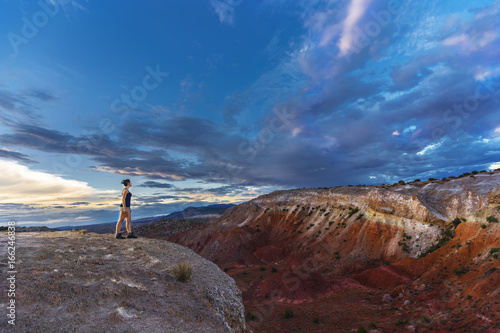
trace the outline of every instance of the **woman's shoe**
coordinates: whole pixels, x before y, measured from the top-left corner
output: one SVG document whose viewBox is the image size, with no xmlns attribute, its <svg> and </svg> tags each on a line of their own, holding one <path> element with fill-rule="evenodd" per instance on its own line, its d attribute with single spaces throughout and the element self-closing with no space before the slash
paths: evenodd
<svg viewBox="0 0 500 333">
<path fill-rule="evenodd" d="M 122 237 L 121 233 L 116 233 L 115 236 L 116 239 L 124 239 L 124 237 Z"/>
<path fill-rule="evenodd" d="M 134 235 L 133 232 L 131 233 L 129 233 L 126 238 L 136 238 L 138 237 Z"/>
</svg>

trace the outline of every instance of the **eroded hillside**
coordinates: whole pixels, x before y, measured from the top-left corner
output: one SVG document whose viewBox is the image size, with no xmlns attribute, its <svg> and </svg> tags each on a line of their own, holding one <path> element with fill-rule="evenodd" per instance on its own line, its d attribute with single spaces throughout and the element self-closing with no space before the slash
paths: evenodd
<svg viewBox="0 0 500 333">
<path fill-rule="evenodd" d="M 405 320 L 411 324 L 412 316 L 431 316 L 431 323 L 413 323 L 421 329 L 445 327 L 449 321 L 456 321 L 456 327 L 476 324 L 485 326 L 484 330 L 498 328 L 498 320 L 492 307 L 498 312 L 499 286 L 498 256 L 494 249 L 500 247 L 498 224 L 494 220 L 500 218 L 500 172 L 494 171 L 453 179 L 419 182 L 395 186 L 342 187 L 323 189 L 302 189 L 272 192 L 229 209 L 218 219 L 196 229 L 177 233 L 168 239 L 191 248 L 206 258 L 228 269 L 228 274 L 245 283 L 238 284 L 244 292 L 247 310 L 264 313 L 251 304 L 274 302 L 276 310 L 285 302 L 321 302 L 323 296 L 338 293 L 341 288 L 370 288 L 390 293 L 395 301 L 390 306 L 407 301 L 411 290 L 412 310 L 419 309 L 417 313 L 407 312 Z M 281 329 L 272 314 L 260 315 L 261 321 L 270 325 L 261 326 L 259 320 L 250 322 L 250 326 L 267 331 Z M 263 267 L 264 271 L 254 273 L 255 281 L 249 281 L 242 274 L 253 267 Z M 387 321 L 395 320 L 386 316 Z M 274 273 L 268 274 L 272 267 Z"/>
</svg>

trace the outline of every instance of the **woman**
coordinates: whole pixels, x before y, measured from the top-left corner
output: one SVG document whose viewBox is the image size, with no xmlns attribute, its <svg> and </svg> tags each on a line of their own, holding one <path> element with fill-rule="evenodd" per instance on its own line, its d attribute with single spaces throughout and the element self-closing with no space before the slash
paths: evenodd
<svg viewBox="0 0 500 333">
<path fill-rule="evenodd" d="M 131 214 L 130 203 L 132 194 L 130 193 L 129 188 L 133 185 L 129 179 L 126 179 L 121 182 L 125 187 L 122 191 L 122 198 L 120 206 L 120 214 L 116 228 L 116 233 L 115 238 L 120 239 L 124 239 L 120 233 L 121 225 L 124 219 L 126 219 L 126 229 L 128 234 L 126 238 L 138 238 L 132 233 L 130 224 L 131 220 Z"/>
</svg>

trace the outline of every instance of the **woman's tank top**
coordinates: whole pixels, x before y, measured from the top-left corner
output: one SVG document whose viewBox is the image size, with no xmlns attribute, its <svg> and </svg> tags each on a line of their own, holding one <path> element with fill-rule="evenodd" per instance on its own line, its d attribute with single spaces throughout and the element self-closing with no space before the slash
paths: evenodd
<svg viewBox="0 0 500 333">
<path fill-rule="evenodd" d="M 132 195 L 129 191 L 126 196 L 125 201 L 126 207 L 130 207 L 131 197 Z M 120 204 L 120 207 L 123 207 L 123 204 Z"/>
</svg>

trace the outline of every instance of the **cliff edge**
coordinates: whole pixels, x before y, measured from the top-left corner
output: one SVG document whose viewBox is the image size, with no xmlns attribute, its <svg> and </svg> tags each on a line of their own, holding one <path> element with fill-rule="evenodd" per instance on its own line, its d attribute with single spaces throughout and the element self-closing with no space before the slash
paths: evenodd
<svg viewBox="0 0 500 333">
<path fill-rule="evenodd" d="M 219 332 L 245 332 L 244 310 L 240 291 L 232 278 L 225 274 L 213 263 L 204 259 L 188 248 L 160 240 L 140 238 L 117 240 L 112 234 L 102 235 L 91 233 L 84 234 L 67 231 L 50 232 L 18 233 L 16 237 L 16 332 Z M 191 279 L 184 283 L 177 281 L 172 272 L 172 267 L 181 262 L 189 263 L 193 268 Z M 7 256 L 7 234 L 0 235 L 2 251 Z M 5 260 L 1 260 L 1 276 L 7 276 L 8 268 Z M 8 289 L 6 277 L 1 279 L 0 287 L 3 291 Z M 9 299 L 2 297 L 1 308 L 5 310 Z M 4 314 L 1 327 L 7 327 L 8 318 Z"/>
</svg>

